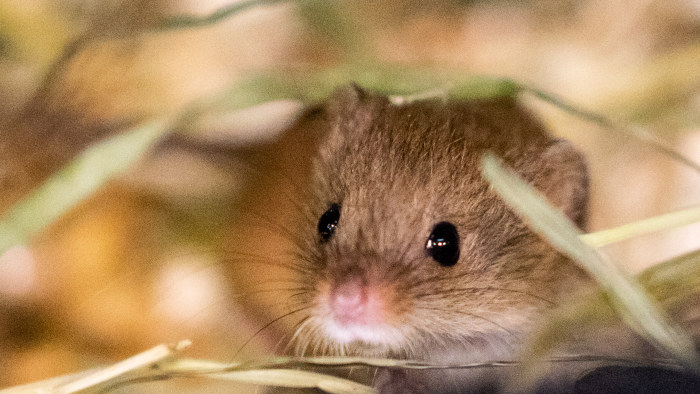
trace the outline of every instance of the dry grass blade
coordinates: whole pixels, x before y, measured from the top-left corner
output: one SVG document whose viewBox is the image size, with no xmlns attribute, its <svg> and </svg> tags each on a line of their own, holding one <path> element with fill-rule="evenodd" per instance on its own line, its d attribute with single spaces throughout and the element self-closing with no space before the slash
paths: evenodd
<svg viewBox="0 0 700 394">
<path fill-rule="evenodd" d="M 279 369 L 262 369 L 264 370 L 235 371 L 224 373 L 207 375 L 212 378 L 272 386 L 280 386 L 290 388 L 317 388 L 326 392 L 339 394 L 364 393 L 375 393 L 376 391 L 370 387 L 354 382 L 318 373 L 297 370 Z"/>
<path fill-rule="evenodd" d="M 181 359 L 174 362 L 179 370 L 200 373 L 217 373 L 240 370 L 280 368 L 290 369 L 294 368 L 333 367 L 358 367 L 417 369 L 473 369 L 512 366 L 518 362 L 512 361 L 492 361 L 463 364 L 436 364 L 418 360 L 381 358 L 349 357 L 337 357 L 329 356 L 327 357 L 278 357 L 271 360 L 265 360 L 258 362 L 224 364 L 210 361 L 189 359 Z"/>
<path fill-rule="evenodd" d="M 639 236 L 661 231 L 672 229 L 698 222 L 700 222 L 700 206 L 656 216 L 617 227 L 592 233 L 585 234 L 581 235 L 581 239 L 589 245 L 596 248 L 633 238 Z"/>
<path fill-rule="evenodd" d="M 61 385 L 83 377 L 98 371 L 100 369 L 95 369 L 93 370 L 88 370 L 73 374 L 60 376 L 37 382 L 7 388 L 0 390 L 0 394 L 47 394 L 55 392 L 54 388 Z"/>
<path fill-rule="evenodd" d="M 111 382 L 124 375 L 155 364 L 172 356 L 190 345 L 190 341 L 182 341 L 173 345 L 160 345 L 122 361 L 106 367 L 58 377 L 35 383 L 14 387 L 0 391 L 1 394 L 40 393 L 46 393 L 67 394 L 86 391 Z"/>
<path fill-rule="evenodd" d="M 75 380 L 63 384 L 55 388 L 55 392 L 59 394 L 66 394 L 75 393 L 110 381 L 129 372 L 152 365 L 172 356 L 190 345 L 190 341 L 184 341 L 174 345 L 159 345 L 149 350 L 112 365 L 99 370 Z"/>
<path fill-rule="evenodd" d="M 242 383 L 291 388 L 316 388 L 331 393 L 343 394 L 358 393 L 376 393 L 373 388 L 349 380 L 314 372 L 282 368 L 265 368 L 249 369 L 245 366 L 241 365 L 232 366 L 208 361 L 188 360 L 181 360 L 161 365 L 159 369 L 160 374 L 167 376 L 198 376 L 210 379 L 228 380 Z"/>
<path fill-rule="evenodd" d="M 188 340 L 173 346 L 160 345 L 128 359 L 107 367 L 59 377 L 35 383 L 2 390 L 1 394 L 98 392 L 106 388 L 112 388 L 169 378 L 195 378 L 219 380 L 258 385 L 291 388 L 304 388 L 319 389 L 325 392 L 341 394 L 362 393 L 376 393 L 374 388 L 349 380 L 317 372 L 311 372 L 298 368 L 335 367 L 353 367 L 357 366 L 424 370 L 429 369 L 474 369 L 516 367 L 522 365 L 516 361 L 495 361 L 465 364 L 435 364 L 412 360 L 347 357 L 317 357 L 297 358 L 283 357 L 255 362 L 228 364 L 208 360 L 188 359 L 173 359 L 177 352 L 190 344 Z M 577 363 L 591 361 L 606 361 L 629 365 L 666 365 L 673 368 L 676 364 L 666 360 L 638 360 L 584 355 L 564 356 L 546 360 L 551 363 Z"/>
<path fill-rule="evenodd" d="M 560 251 L 570 257 L 588 271 L 605 291 L 615 310 L 629 326 L 661 350 L 671 355 L 688 368 L 696 371 L 700 371 L 700 360 L 691 340 L 685 333 L 666 317 L 637 281 L 627 275 L 615 264 L 580 239 L 581 233 L 563 214 L 551 207 L 537 191 L 523 181 L 512 171 L 505 168 L 500 160 L 491 154 L 486 154 L 483 159 L 483 174 L 508 205 L 536 232 L 542 236 Z"/>
</svg>

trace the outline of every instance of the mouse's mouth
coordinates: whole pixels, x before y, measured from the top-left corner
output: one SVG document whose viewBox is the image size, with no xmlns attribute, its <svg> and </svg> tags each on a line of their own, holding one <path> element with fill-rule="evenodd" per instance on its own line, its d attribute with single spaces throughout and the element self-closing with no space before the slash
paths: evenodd
<svg viewBox="0 0 700 394">
<path fill-rule="evenodd" d="M 342 345 L 356 345 L 362 348 L 382 348 L 391 347 L 396 344 L 398 335 L 392 327 L 388 326 L 350 325 L 342 325 L 332 321 L 326 321 L 323 325 L 324 332 L 332 340 Z"/>
</svg>

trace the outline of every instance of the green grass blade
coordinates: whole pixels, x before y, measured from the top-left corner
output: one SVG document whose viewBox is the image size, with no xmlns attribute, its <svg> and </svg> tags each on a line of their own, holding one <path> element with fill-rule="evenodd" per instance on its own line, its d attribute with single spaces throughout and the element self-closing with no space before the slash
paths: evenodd
<svg viewBox="0 0 700 394">
<path fill-rule="evenodd" d="M 32 193 L 9 209 L 0 219 L 0 255 L 13 246 L 27 243 L 39 232 L 96 190 L 114 175 L 123 171 L 142 157 L 145 153 L 165 131 L 165 122 L 160 121 L 146 125 L 108 139 L 90 147 L 52 177 Z"/>
<path fill-rule="evenodd" d="M 487 153 L 483 159 L 483 175 L 504 200 L 533 230 L 542 236 L 559 251 L 567 255 L 589 272 L 607 294 L 615 310 L 630 327 L 657 347 L 673 356 L 687 367 L 696 371 L 700 370 L 700 360 L 691 339 L 679 328 L 668 319 L 637 281 L 625 274 L 615 263 L 599 253 L 580 239 L 581 233 L 562 213 L 551 207 L 537 191 L 523 181 L 511 170 L 505 169 L 499 158 Z"/>
</svg>

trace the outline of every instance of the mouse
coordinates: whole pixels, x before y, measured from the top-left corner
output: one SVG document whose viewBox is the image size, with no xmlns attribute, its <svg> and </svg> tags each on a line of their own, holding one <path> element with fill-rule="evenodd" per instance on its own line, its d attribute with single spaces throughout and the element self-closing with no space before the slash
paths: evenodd
<svg viewBox="0 0 700 394">
<path fill-rule="evenodd" d="M 537 322 L 577 286 L 589 280 L 582 270 L 533 233 L 505 204 L 481 176 L 481 158 L 485 152 L 495 153 L 582 229 L 586 224 L 589 185 L 585 157 L 567 140 L 553 137 L 514 97 L 504 97 L 476 100 L 429 99 L 400 103 L 388 96 L 353 85 L 338 90 L 328 99 L 311 110 L 293 127 L 300 135 L 312 135 L 313 144 L 301 144 L 287 150 L 294 169 L 305 168 L 306 183 L 292 182 L 285 192 L 297 191 L 302 195 L 285 208 L 297 212 L 294 221 L 286 223 L 283 238 L 289 238 L 290 257 L 284 264 L 294 291 L 285 310 L 276 314 L 295 322 L 287 328 L 290 353 L 300 356 L 322 355 L 382 357 L 463 363 L 513 358 Z M 421 378 L 410 384 L 410 372 L 400 371 L 374 380 L 383 392 L 423 391 L 427 386 L 436 389 L 435 383 Z M 280 209 L 279 204 L 269 204 L 268 217 L 294 216 Z M 306 165 L 297 150 L 303 148 L 312 156 Z M 264 242 L 243 242 L 259 251 Z"/>
</svg>

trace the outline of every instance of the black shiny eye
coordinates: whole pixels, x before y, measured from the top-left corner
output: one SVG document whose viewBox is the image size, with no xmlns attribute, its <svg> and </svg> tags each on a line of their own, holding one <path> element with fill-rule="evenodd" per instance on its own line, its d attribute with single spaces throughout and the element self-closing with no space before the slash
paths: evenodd
<svg viewBox="0 0 700 394">
<path fill-rule="evenodd" d="M 340 209 L 339 205 L 334 203 L 330 207 L 320 218 L 318 224 L 318 232 L 321 238 L 322 242 L 328 241 L 333 234 L 337 226 L 340 216 Z"/>
<path fill-rule="evenodd" d="M 448 222 L 440 222 L 433 227 L 432 231 L 427 240 L 425 247 L 426 252 L 430 256 L 442 266 L 452 266 L 456 264 L 460 256 L 459 241 L 459 235 L 455 226 Z"/>
</svg>

